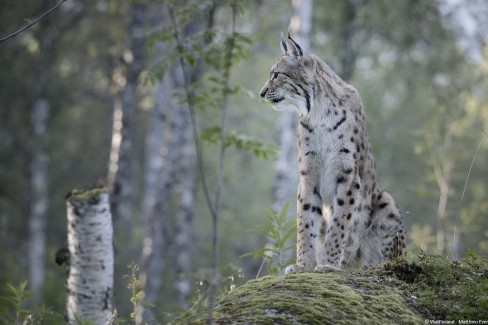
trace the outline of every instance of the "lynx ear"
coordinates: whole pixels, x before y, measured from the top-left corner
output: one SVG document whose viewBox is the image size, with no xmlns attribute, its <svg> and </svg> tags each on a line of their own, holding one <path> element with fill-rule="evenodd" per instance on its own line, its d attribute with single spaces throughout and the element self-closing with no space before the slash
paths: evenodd
<svg viewBox="0 0 488 325">
<path fill-rule="evenodd" d="M 280 46 L 283 55 L 287 55 L 287 54 L 288 46 L 287 48 L 286 42 L 283 37 L 283 33 L 281 33 L 281 37 Z"/>
<path fill-rule="evenodd" d="M 301 46 L 294 41 L 291 37 L 289 33 L 286 42 L 286 44 L 283 44 L 284 42 L 282 37 L 282 50 L 284 46 L 285 49 L 287 50 L 285 51 L 287 55 L 299 58 L 302 57 L 304 52 Z"/>
</svg>

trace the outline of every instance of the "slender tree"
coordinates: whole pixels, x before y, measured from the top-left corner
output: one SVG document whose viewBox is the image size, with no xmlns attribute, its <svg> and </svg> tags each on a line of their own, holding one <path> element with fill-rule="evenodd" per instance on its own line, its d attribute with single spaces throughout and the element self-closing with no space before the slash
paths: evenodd
<svg viewBox="0 0 488 325">
<path fill-rule="evenodd" d="M 296 128 L 298 115 L 296 111 L 291 109 L 279 113 L 281 114 L 276 131 L 279 149 L 274 168 L 274 178 L 272 190 L 273 198 L 273 202 L 272 209 L 276 212 L 281 210 L 287 201 L 293 201 L 296 192 L 298 181 L 296 167 Z M 306 49 L 311 51 L 311 47 L 310 36 L 312 24 L 313 0 L 292 0 L 292 16 L 290 22 L 290 32 L 298 43 Z M 272 240 L 268 238 L 267 246 L 273 246 Z M 296 210 L 290 209 L 288 213 L 291 216 Z"/>
<path fill-rule="evenodd" d="M 159 303 L 162 284 L 162 276 L 165 263 L 166 241 L 164 235 L 167 231 L 169 219 L 169 205 L 171 197 L 174 169 L 177 163 L 177 151 L 173 147 L 175 139 L 172 131 L 182 126 L 174 118 L 171 99 L 172 85 L 171 80 L 168 76 L 163 80 L 158 82 L 155 88 L 155 104 L 152 114 L 151 129 L 147 139 L 147 158 L 145 174 L 146 183 L 144 202 L 142 213 L 143 231 L 143 247 L 141 256 L 139 277 L 144 294 L 143 300 L 155 305 Z M 142 308 L 136 313 L 136 324 L 153 320 L 155 316 L 151 308 Z"/>
<path fill-rule="evenodd" d="M 144 54 L 144 45 L 145 37 L 143 31 L 147 18 L 147 4 L 139 3 L 133 3 L 131 10 L 131 18 L 127 28 L 127 32 L 130 38 L 130 46 L 121 53 L 118 59 L 113 78 L 118 89 L 114 99 L 114 107 L 111 149 L 108 176 L 108 181 L 111 197 L 111 206 L 115 224 L 124 223 L 130 223 L 125 226 L 129 229 L 133 210 L 133 170 L 131 162 L 133 141 L 133 125 L 134 115 L 138 106 L 137 94 L 136 92 L 140 74 L 143 68 Z"/>
<path fill-rule="evenodd" d="M 187 307 L 187 298 L 190 293 L 191 287 L 191 282 L 189 274 L 192 266 L 191 261 L 192 238 L 193 228 L 193 214 L 195 183 L 195 169 L 196 165 L 195 160 L 195 155 L 193 146 L 190 116 L 188 111 L 183 105 L 178 105 L 175 110 L 176 117 L 180 124 L 180 127 L 174 130 L 173 136 L 175 140 L 175 145 L 179 150 L 179 156 L 176 170 L 178 175 L 175 189 L 175 195 L 179 201 L 175 215 L 174 244 L 172 250 L 174 253 L 172 254 L 173 268 L 177 278 L 174 284 L 175 301 L 177 305 L 184 308 Z M 177 88 L 181 89 L 185 83 L 180 69 L 172 72 L 172 77 Z M 200 79 L 202 74 L 202 69 L 196 69 L 193 74 L 193 78 L 194 82 Z"/>
<path fill-rule="evenodd" d="M 48 27 L 42 30 L 42 37 L 40 37 L 40 50 L 35 62 L 36 80 L 32 92 L 33 102 L 30 112 L 30 119 L 32 131 L 31 149 L 30 174 L 31 201 L 29 221 L 29 244 L 28 248 L 29 264 L 29 278 L 31 289 L 35 299 L 39 299 L 41 295 L 41 289 L 46 277 L 46 253 L 47 249 L 46 236 L 46 216 L 49 204 L 48 175 L 49 156 L 47 150 L 47 132 L 48 122 L 51 111 L 50 103 L 48 99 L 48 91 L 50 72 L 44 67 L 54 61 L 51 54 L 56 33 L 54 27 Z"/>
<path fill-rule="evenodd" d="M 31 179 L 31 201 L 29 227 L 29 283 L 35 299 L 39 299 L 41 294 L 41 287 L 45 280 L 46 238 L 46 215 L 49 201 L 48 194 L 48 182 L 47 178 L 48 156 L 46 151 L 47 121 L 49 114 L 49 103 L 44 99 L 40 98 L 35 101 L 31 111 L 31 121 L 33 132 L 33 151 L 30 165 Z"/>
<path fill-rule="evenodd" d="M 279 150 L 278 156 L 275 162 L 275 173 L 273 187 L 273 196 L 274 202 L 272 207 L 274 211 L 280 211 L 285 202 L 293 199 L 296 189 L 298 180 L 296 170 L 296 131 L 297 113 L 293 110 L 288 110 L 281 113 L 277 131 Z M 311 47 L 310 36 L 312 24 L 313 0 L 292 0 L 292 6 L 293 10 L 290 22 L 290 32 L 297 41 L 306 49 L 310 51 Z"/>
</svg>

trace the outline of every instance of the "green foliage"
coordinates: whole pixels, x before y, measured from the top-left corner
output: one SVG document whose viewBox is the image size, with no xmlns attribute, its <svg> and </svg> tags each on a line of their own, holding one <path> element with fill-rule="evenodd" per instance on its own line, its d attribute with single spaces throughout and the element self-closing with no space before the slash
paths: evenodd
<svg viewBox="0 0 488 325">
<path fill-rule="evenodd" d="M 411 263 L 404 261 L 397 261 L 388 263 L 383 267 L 387 272 L 391 272 L 399 279 L 407 283 L 405 287 L 407 300 L 414 299 L 418 309 L 421 313 L 430 319 L 443 319 L 447 320 L 464 319 L 488 319 L 488 259 L 484 257 L 478 257 L 471 253 L 466 257 L 458 261 L 451 261 L 440 256 L 429 255 L 422 252 Z"/>
<path fill-rule="evenodd" d="M 153 305 L 147 302 L 142 300 L 143 296 L 143 288 L 139 279 L 138 278 L 139 266 L 135 262 L 131 262 L 126 267 L 130 270 L 130 274 L 124 276 L 129 279 L 129 283 L 127 284 L 127 288 L 131 290 L 131 294 L 130 301 L 133 307 L 129 318 L 120 317 L 115 320 L 115 323 L 120 324 L 124 324 L 130 321 L 136 324 L 136 313 L 145 306 L 153 307 Z"/>
<path fill-rule="evenodd" d="M 277 153 L 276 147 L 270 144 L 265 144 L 260 141 L 253 138 L 247 135 L 237 133 L 236 130 L 226 134 L 225 137 L 225 147 L 235 147 L 236 149 L 243 150 L 247 152 L 252 152 L 256 158 L 260 158 L 261 157 L 268 160 L 269 156 L 275 157 Z M 200 138 L 204 141 L 212 144 L 219 143 L 221 139 L 220 137 L 222 132 L 220 126 L 214 126 L 203 129 L 200 133 Z"/>
<path fill-rule="evenodd" d="M 76 314 L 74 314 L 74 320 L 77 325 L 92 325 L 93 323 L 93 321 L 91 320 L 85 320 L 81 318 L 81 317 Z"/>
<path fill-rule="evenodd" d="M 14 286 L 8 283 L 5 285 L 4 292 L 0 297 L 0 324 L 18 324 L 22 323 L 26 325 L 45 325 L 64 324 L 63 316 L 59 313 L 55 313 L 51 308 L 46 307 L 42 304 L 33 308 L 27 309 L 26 306 L 32 294 L 27 289 L 27 281 L 23 281 L 18 286 Z"/>
<path fill-rule="evenodd" d="M 8 283 L 6 285 L 6 292 L 4 296 L 0 297 L 2 302 L 0 311 L 1 319 L 6 320 L 4 324 L 13 323 L 18 323 L 25 319 L 29 315 L 31 314 L 29 310 L 25 309 L 23 305 L 25 305 L 26 301 L 30 298 L 30 292 L 26 290 L 27 285 L 27 281 L 22 281 L 18 286 L 14 286 Z"/>
<path fill-rule="evenodd" d="M 179 308 L 168 310 L 173 312 L 170 316 L 169 320 L 174 319 L 177 317 L 192 317 L 190 316 L 204 313 L 208 309 L 209 290 L 212 274 L 212 270 L 209 268 L 200 268 L 191 275 L 197 286 L 190 299 L 191 303 L 189 308 L 185 310 Z M 240 279 L 244 279 L 245 277 L 241 268 L 231 263 L 219 265 L 218 270 L 219 273 L 217 286 L 218 290 L 217 295 L 220 296 L 232 291 L 237 287 Z"/>
<path fill-rule="evenodd" d="M 265 209 L 266 215 L 266 219 L 265 223 L 257 227 L 253 231 L 268 238 L 272 243 L 270 247 L 265 247 L 256 251 L 242 255 L 243 256 L 251 256 L 255 258 L 262 258 L 264 263 L 268 264 L 267 265 L 268 274 L 273 275 L 280 274 L 286 267 L 295 263 L 295 259 L 292 257 L 294 252 L 295 244 L 290 244 L 292 241 L 296 232 L 296 221 L 287 219 L 287 213 L 289 206 L 289 201 L 283 207 L 282 211 L 275 213 L 269 209 Z M 260 275 L 261 268 L 256 277 L 257 279 Z"/>
</svg>

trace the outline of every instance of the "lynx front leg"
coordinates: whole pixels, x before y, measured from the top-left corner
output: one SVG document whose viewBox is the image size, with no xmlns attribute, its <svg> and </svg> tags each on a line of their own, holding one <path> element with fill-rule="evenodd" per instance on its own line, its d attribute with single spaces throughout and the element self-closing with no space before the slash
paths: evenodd
<svg viewBox="0 0 488 325">
<path fill-rule="evenodd" d="M 307 269 L 313 269 L 316 265 L 316 252 L 319 234 L 322 223 L 322 208 L 321 210 L 322 201 L 317 186 L 308 186 L 305 182 L 301 182 L 298 189 L 297 208 L 297 264 L 288 268 L 284 273 L 292 273 Z"/>
<path fill-rule="evenodd" d="M 332 210 L 327 229 L 318 256 L 318 263 L 316 270 L 324 271 L 325 270 L 339 270 L 343 259 L 346 242 L 349 236 L 352 220 L 357 219 L 353 216 L 357 212 L 356 208 L 358 203 L 360 185 L 356 177 L 339 176 L 336 180 L 336 195 L 332 203 Z"/>
</svg>

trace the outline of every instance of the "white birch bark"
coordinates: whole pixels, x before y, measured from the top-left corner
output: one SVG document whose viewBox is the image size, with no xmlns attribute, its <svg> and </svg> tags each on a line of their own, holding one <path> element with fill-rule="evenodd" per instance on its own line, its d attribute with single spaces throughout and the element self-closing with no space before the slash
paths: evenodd
<svg viewBox="0 0 488 325">
<path fill-rule="evenodd" d="M 298 182 L 296 167 L 296 136 L 297 114 L 294 110 L 287 110 L 280 113 L 281 115 L 278 126 L 278 137 L 279 153 L 275 165 L 275 178 L 273 188 L 273 194 L 274 202 L 272 207 L 274 211 L 280 211 L 286 201 L 294 201 Z M 310 33 L 311 29 L 313 0 L 292 0 L 293 13 L 290 23 L 290 32 L 296 41 L 305 49 L 310 50 Z M 294 213 L 294 208 L 289 211 L 290 215 Z"/>
<path fill-rule="evenodd" d="M 83 320 L 89 320 L 94 324 L 106 324 L 112 322 L 113 275 L 114 269 L 113 235 L 112 220 L 109 203 L 109 196 L 106 190 L 102 188 L 95 188 L 88 190 L 74 191 L 67 197 L 68 223 L 68 248 L 70 252 L 70 264 L 67 285 L 67 315 L 69 324 L 76 324 L 75 315 Z"/>
<path fill-rule="evenodd" d="M 33 131 L 33 149 L 32 160 L 30 165 L 31 175 L 31 201 L 29 225 L 29 245 L 28 249 L 29 265 L 29 284 L 35 300 L 39 299 L 41 295 L 41 291 L 45 278 L 46 236 L 45 232 L 46 216 L 48 205 L 47 175 L 48 163 L 48 157 L 45 149 L 46 135 L 46 125 L 49 114 L 49 106 L 46 100 L 38 99 L 33 105 L 31 113 L 31 123 Z"/>
<path fill-rule="evenodd" d="M 127 28 L 130 38 L 130 48 L 124 51 L 120 59 L 122 63 L 116 70 L 113 78 L 116 83 L 119 90 L 114 100 L 114 107 L 112 137 L 108 176 L 108 182 L 110 193 L 112 214 L 116 225 L 120 222 L 125 223 L 130 223 L 133 211 L 133 173 L 131 161 L 132 150 L 133 132 L 132 122 L 138 106 L 137 93 L 136 93 L 139 75 L 141 73 L 144 59 L 144 43 L 145 39 L 141 31 L 147 19 L 147 5 L 143 4 L 134 4 L 131 11 L 132 15 L 131 20 Z M 124 226 L 130 229 L 130 224 Z"/>
</svg>

